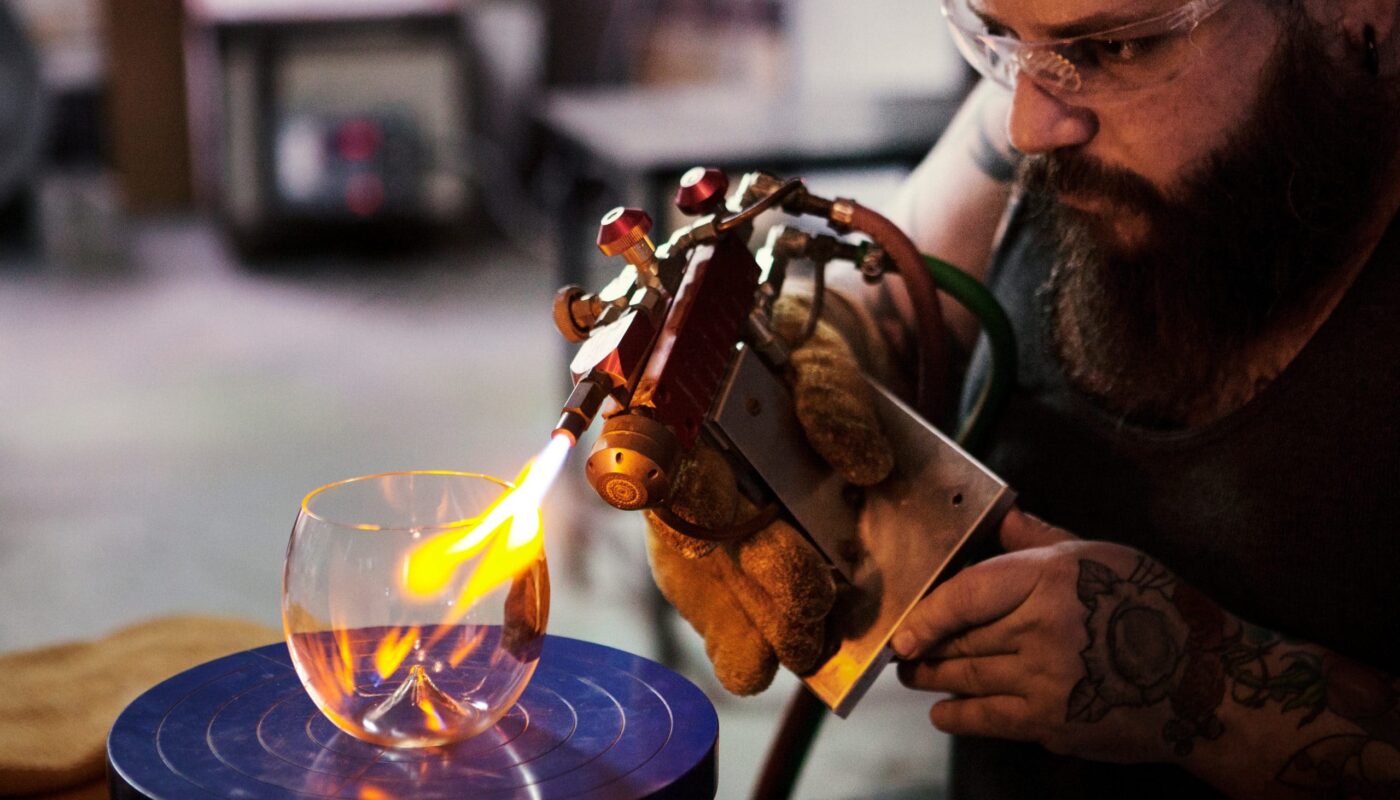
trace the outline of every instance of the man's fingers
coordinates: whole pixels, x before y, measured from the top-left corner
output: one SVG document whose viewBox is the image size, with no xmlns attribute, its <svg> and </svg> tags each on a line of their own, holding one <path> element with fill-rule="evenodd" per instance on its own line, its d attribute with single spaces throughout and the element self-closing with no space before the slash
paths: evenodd
<svg viewBox="0 0 1400 800">
<path fill-rule="evenodd" d="M 997 623 L 985 626 L 972 628 L 959 635 L 944 639 L 926 650 L 924 657 L 930 659 L 968 658 L 973 657 L 1014 654 L 1018 649 L 1015 639 L 1020 632 L 1020 627 L 1009 624 L 1009 620 L 1004 618 Z"/>
<path fill-rule="evenodd" d="M 1031 593 L 1040 575 L 1039 564 L 1018 554 L 1007 554 L 973 565 L 937 588 L 913 608 L 891 641 L 892 646 L 901 658 L 909 659 L 925 654 L 933 645 L 966 629 L 985 625 L 1003 617 L 1018 608 Z"/>
<path fill-rule="evenodd" d="M 1051 525 L 1038 518 L 1014 508 L 1008 512 L 1002 523 L 1000 530 L 1000 541 L 1007 553 L 1039 547 L 1049 546 L 1077 539 L 1069 532 Z"/>
<path fill-rule="evenodd" d="M 1009 654 L 983 657 L 943 659 L 928 661 L 902 662 L 898 668 L 900 682 L 911 688 L 968 696 L 989 696 L 1002 695 L 1023 696 L 1027 669 L 1024 659 L 1018 655 Z"/>
<path fill-rule="evenodd" d="M 940 730 L 952 735 L 987 737 L 1028 741 L 1032 738 L 1027 731 L 1028 701 L 1020 696 L 995 695 L 986 697 L 954 698 L 938 702 L 932 706 L 929 717 L 933 725 Z"/>
</svg>

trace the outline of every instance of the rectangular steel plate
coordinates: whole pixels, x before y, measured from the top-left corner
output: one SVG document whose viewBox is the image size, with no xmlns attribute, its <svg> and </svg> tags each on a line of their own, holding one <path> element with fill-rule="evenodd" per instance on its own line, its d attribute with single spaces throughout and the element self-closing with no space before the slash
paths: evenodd
<svg viewBox="0 0 1400 800">
<path fill-rule="evenodd" d="M 997 525 L 1015 500 L 1007 485 L 885 389 L 873 383 L 882 426 L 895 451 L 895 471 L 880 485 L 864 490 L 864 502 L 857 510 L 844 483 L 807 443 L 786 387 L 747 347 L 741 351 L 708 421 L 717 438 L 761 477 L 811 539 L 850 584 L 850 590 L 840 593 L 830 630 L 841 639 L 837 653 L 802 681 L 839 716 L 846 717 L 893 655 L 887 642 L 911 609 L 953 567 L 964 544 Z"/>
</svg>

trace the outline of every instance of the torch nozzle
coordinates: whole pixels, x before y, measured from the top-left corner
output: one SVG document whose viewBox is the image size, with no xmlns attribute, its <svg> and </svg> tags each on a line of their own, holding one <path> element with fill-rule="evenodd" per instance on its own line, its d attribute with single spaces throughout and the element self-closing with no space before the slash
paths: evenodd
<svg viewBox="0 0 1400 800">
<path fill-rule="evenodd" d="M 609 384 L 591 375 L 588 375 L 578 381 L 563 407 L 561 415 L 554 431 L 555 435 L 563 434 L 568 436 L 574 444 L 589 427 L 609 392 Z"/>
</svg>

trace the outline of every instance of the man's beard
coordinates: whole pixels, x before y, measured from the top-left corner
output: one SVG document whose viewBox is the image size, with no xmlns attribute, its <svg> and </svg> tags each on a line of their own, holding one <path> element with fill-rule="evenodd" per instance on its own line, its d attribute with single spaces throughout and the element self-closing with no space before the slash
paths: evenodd
<svg viewBox="0 0 1400 800">
<path fill-rule="evenodd" d="M 1136 173 L 1107 166 L 1074 150 L 1027 158 L 1020 177 L 1028 195 L 1047 216 L 1058 247 L 1056 263 L 1041 295 L 1058 355 L 1072 383 L 1113 412 L 1140 424 L 1178 427 L 1215 405 L 1233 375 L 1237 381 L 1247 359 L 1245 349 L 1283 315 L 1304 307 L 1313 291 L 1355 251 L 1354 235 L 1374 203 L 1396 147 L 1395 107 L 1380 81 L 1360 72 L 1330 63 L 1318 32 L 1305 22 L 1294 21 L 1271 60 L 1263 92 L 1241 130 L 1176 187 L 1164 193 Z M 1123 244 L 1103 217 L 1054 202 L 1055 192 L 1094 200 L 1093 208 L 1133 212 L 1124 220 L 1134 225 L 1132 241 Z"/>
</svg>

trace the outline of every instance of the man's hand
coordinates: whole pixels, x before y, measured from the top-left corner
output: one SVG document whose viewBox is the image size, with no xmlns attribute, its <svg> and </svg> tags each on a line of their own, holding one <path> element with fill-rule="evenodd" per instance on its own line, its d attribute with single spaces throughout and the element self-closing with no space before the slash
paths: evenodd
<svg viewBox="0 0 1400 800">
<path fill-rule="evenodd" d="M 1192 686 L 1183 686 L 1182 675 L 1192 666 L 1188 640 L 1211 621 L 1194 620 L 1195 609 L 1181 607 L 1189 594 L 1167 570 L 1133 548 L 1083 540 L 1014 509 L 1002 524 L 1001 541 L 1007 553 L 969 567 L 939 587 L 916 607 L 892 642 L 902 659 L 899 678 L 910 687 L 955 695 L 934 704 L 929 715 L 935 727 L 952 734 L 1036 741 L 1054 752 L 1107 761 L 1137 762 L 1169 760 L 1174 751 L 1162 732 L 1177 711 L 1190 706 Z M 1209 721 L 1191 719 L 1181 723 L 1209 727 Z"/>
<path fill-rule="evenodd" d="M 1241 621 L 1144 554 L 1125 546 L 1082 540 L 1014 509 L 1002 524 L 1001 541 L 1007 553 L 965 569 L 921 601 L 894 639 L 902 681 L 911 687 L 955 695 L 932 705 L 933 725 L 952 734 L 1035 741 L 1054 752 L 1107 762 L 1174 761 L 1233 797 L 1243 798 L 1394 797 L 1400 790 L 1400 679 L 1322 647 Z"/>
</svg>

